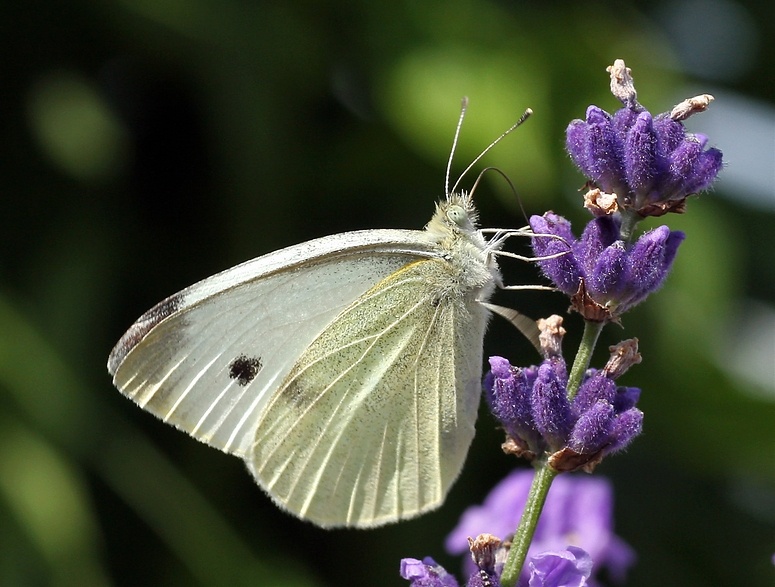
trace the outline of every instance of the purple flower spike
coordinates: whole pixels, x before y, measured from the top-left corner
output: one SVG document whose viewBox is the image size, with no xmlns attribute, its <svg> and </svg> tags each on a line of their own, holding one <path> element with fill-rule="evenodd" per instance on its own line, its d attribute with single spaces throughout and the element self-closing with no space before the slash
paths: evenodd
<svg viewBox="0 0 775 587">
<path fill-rule="evenodd" d="M 637 102 L 634 86 L 630 77 L 626 86 L 620 86 L 614 93 L 625 105 L 612 115 L 594 105 L 588 106 L 585 120 L 572 120 L 566 131 L 566 149 L 579 170 L 606 194 L 614 194 L 618 205 L 599 210 L 593 203 L 591 208 L 598 215 L 630 210 L 641 217 L 662 215 L 671 212 L 684 212 L 686 197 L 710 187 L 722 166 L 722 153 L 714 148 L 706 149 L 707 137 L 687 133 L 681 121 L 693 114 L 706 110 L 713 96 L 704 95 L 686 100 L 669 112 L 654 116 Z M 611 69 L 612 78 L 623 70 L 624 62 L 620 67 Z"/>
<path fill-rule="evenodd" d="M 486 377 L 485 386 L 492 413 L 506 430 L 507 438 L 503 446 L 503 451 L 531 461 L 538 457 L 548 457 L 549 466 L 560 472 L 580 470 L 591 472 L 606 455 L 624 448 L 641 432 L 643 415 L 635 406 L 640 396 L 640 389 L 616 386 L 615 380 L 642 359 L 637 349 L 637 340 L 631 339 L 610 347 L 611 354 L 603 370 L 589 370 L 572 400 L 568 399 L 566 367 L 563 358 L 551 354 L 537 368 L 537 376 L 532 376 L 536 368 L 520 369 L 513 367 L 502 357 L 491 357 L 490 362 L 492 370 Z M 542 337 L 547 338 L 551 335 L 560 339 L 548 348 L 555 348 L 562 340 L 561 318 L 554 316 L 538 322 Z"/>
<path fill-rule="evenodd" d="M 426 557 L 421 561 L 411 558 L 406 558 L 401 560 L 400 569 L 400 574 L 402 578 L 410 581 L 411 587 L 459 587 L 457 580 L 442 567 L 435 562 L 431 557 Z"/>
<path fill-rule="evenodd" d="M 570 251 L 558 257 L 537 261 L 543 272 L 563 293 L 571 297 L 573 308 L 590 321 L 617 321 L 622 314 L 644 300 L 664 283 L 680 245 L 685 237 L 684 233 L 662 226 L 644 234 L 632 245 L 619 238 L 619 221 L 609 216 L 598 217 L 589 222 L 580 239 L 573 238 L 568 222 L 550 212 L 542 217 L 534 216 L 529 220 L 533 230 L 545 234 L 563 234 L 562 241 L 548 237 L 532 237 L 533 254 L 540 257 L 566 250 L 566 242 L 570 244 Z"/>
<path fill-rule="evenodd" d="M 613 488 L 607 479 L 597 476 L 560 475 L 554 480 L 527 556 L 527 561 L 519 582 L 520 587 L 528 585 L 530 561 L 535 562 L 537 569 L 549 578 L 551 568 L 559 569 L 561 561 L 544 560 L 563 551 L 578 547 L 589 553 L 590 560 L 576 551 L 575 558 L 582 565 L 576 567 L 583 571 L 589 565 L 589 573 L 599 573 L 604 567 L 612 579 L 621 583 L 635 559 L 632 549 L 613 532 Z M 482 504 L 468 508 L 455 528 L 447 538 L 445 545 L 449 554 L 463 554 L 469 551 L 468 537 L 477 536 L 484 532 L 492 532 L 503 537 L 514 531 L 527 499 L 533 477 L 533 470 L 520 469 L 512 473 L 495 486 Z M 465 558 L 465 572 L 469 575 L 477 570 L 469 556 Z M 560 585 L 563 583 L 547 583 L 547 585 Z"/>
<path fill-rule="evenodd" d="M 570 546 L 565 550 L 556 552 L 545 552 L 532 557 L 528 563 L 529 572 L 528 587 L 586 587 L 592 571 L 593 561 L 587 552 L 578 547 Z"/>
</svg>

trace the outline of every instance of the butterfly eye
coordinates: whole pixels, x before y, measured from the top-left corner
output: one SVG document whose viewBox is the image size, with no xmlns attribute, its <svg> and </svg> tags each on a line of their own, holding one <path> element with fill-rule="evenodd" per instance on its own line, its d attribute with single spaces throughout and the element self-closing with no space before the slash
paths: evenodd
<svg viewBox="0 0 775 587">
<path fill-rule="evenodd" d="M 448 208 L 447 212 L 447 216 L 450 221 L 459 226 L 466 226 L 468 219 L 468 215 L 464 209 L 460 206 L 456 205 L 453 205 Z"/>
</svg>

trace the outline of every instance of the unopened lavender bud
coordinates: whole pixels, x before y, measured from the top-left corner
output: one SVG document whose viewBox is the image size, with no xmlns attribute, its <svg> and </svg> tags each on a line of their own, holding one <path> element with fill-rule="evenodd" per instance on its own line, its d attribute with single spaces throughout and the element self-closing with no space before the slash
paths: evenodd
<svg viewBox="0 0 775 587">
<path fill-rule="evenodd" d="M 626 303 L 627 309 L 639 303 L 662 286 L 668 274 L 680 244 L 685 238 L 685 233 L 678 231 L 670 231 L 667 226 L 661 226 L 644 234 L 637 240 L 630 253 L 628 272 L 628 290 L 630 294 L 619 302 Z"/>
<path fill-rule="evenodd" d="M 531 216 L 530 225 L 534 233 L 552 236 L 537 236 L 532 238 L 532 247 L 536 257 L 556 257 L 537 261 L 546 276 L 562 291 L 568 295 L 572 295 L 578 289 L 581 273 L 571 249 L 571 243 L 576 240 L 570 229 L 570 223 L 562 217 L 552 213 L 548 213 L 543 216 Z"/>
<path fill-rule="evenodd" d="M 657 137 L 653 127 L 652 115 L 645 111 L 640 113 L 627 136 L 625 148 L 625 169 L 627 180 L 636 197 L 646 197 L 654 186 L 656 179 L 654 171 L 657 165 L 656 155 Z"/>
<path fill-rule="evenodd" d="M 593 219 L 586 226 L 580 238 L 573 246 L 573 250 L 576 261 L 583 271 L 583 276 L 588 278 L 597 265 L 600 256 L 604 250 L 619 239 L 619 220 L 611 216 L 605 216 Z"/>
<path fill-rule="evenodd" d="M 597 302 L 607 306 L 609 301 L 616 301 L 626 287 L 627 264 L 629 257 L 623 241 L 617 241 L 602 251 L 595 266 L 589 275 L 586 283 L 587 287 Z"/>
<path fill-rule="evenodd" d="M 567 444 L 569 448 L 581 454 L 595 454 L 609 443 L 614 417 L 614 406 L 605 400 L 599 400 L 581 415 L 574 426 Z"/>
<path fill-rule="evenodd" d="M 557 450 L 566 443 L 573 423 L 570 404 L 567 398 L 565 382 L 561 381 L 552 365 L 545 363 L 539 367 L 538 377 L 533 386 L 531 401 L 533 409 L 532 413 L 536 428 L 553 450 Z"/>
<path fill-rule="evenodd" d="M 589 409 L 600 400 L 604 400 L 610 403 L 614 402 L 617 392 L 617 387 L 614 381 L 607 376 L 603 371 L 590 370 L 587 377 L 585 378 L 572 402 L 573 413 L 579 416 Z"/>
<path fill-rule="evenodd" d="M 642 432 L 643 416 L 643 412 L 634 407 L 620 414 L 614 420 L 611 430 L 611 441 L 606 450 L 606 454 L 611 454 L 619 451 L 623 449 L 636 437 Z"/>
</svg>

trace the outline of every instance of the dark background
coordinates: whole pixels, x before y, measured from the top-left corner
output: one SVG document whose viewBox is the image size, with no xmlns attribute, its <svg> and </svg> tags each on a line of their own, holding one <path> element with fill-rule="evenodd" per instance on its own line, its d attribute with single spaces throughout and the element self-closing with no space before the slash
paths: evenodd
<svg viewBox="0 0 775 587">
<path fill-rule="evenodd" d="M 753 1 L 527 3 L 486 0 L 413 2 L 252 2 L 233 0 L 30 1 L 5 4 L 0 29 L 0 228 L 0 585 L 399 585 L 399 558 L 432 555 L 455 571 L 459 563 L 443 554 L 443 540 L 467 505 L 477 503 L 516 464 L 499 452 L 494 422 L 484 413 L 464 473 L 441 510 L 414 521 L 372 531 L 322 531 L 279 512 L 254 484 L 240 461 L 207 448 L 139 410 L 113 389 L 104 365 L 112 345 L 135 318 L 162 298 L 221 269 L 277 248 L 337 231 L 374 227 L 422 228 L 443 190 L 444 170 L 462 95 L 471 99 L 452 174 L 456 175 L 528 106 L 536 111 L 530 121 L 491 152 L 462 184 L 469 188 L 484 165 L 498 166 L 511 179 L 528 214 L 553 210 L 584 222 L 578 190 L 583 181 L 563 152 L 563 128 L 592 102 L 614 111 L 605 67 L 620 57 L 633 69 L 641 102 L 656 114 L 691 95 L 709 91 L 717 98 L 710 111 L 689 121 L 725 153 L 726 168 L 714 191 L 690 202 L 687 215 L 662 219 L 689 234 L 666 288 L 605 333 L 600 349 L 624 337 L 638 336 L 644 360 L 622 383 L 644 388 L 645 433 L 626 454 L 609 459 L 597 470 L 615 483 L 617 532 L 639 553 L 627 585 L 773 585 L 775 571 L 775 268 L 773 257 L 775 108 L 772 69 L 774 4 Z M 504 179 L 489 173 L 476 195 L 484 226 L 521 226 L 526 221 Z M 556 294 L 530 292 L 501 294 L 497 300 L 535 317 L 564 311 L 568 303 Z M 485 349 L 524 364 L 537 358 L 509 329 L 495 323 Z M 509 283 L 539 283 L 534 266 L 506 261 Z M 579 338 L 580 320 L 567 318 L 569 353 Z"/>
</svg>

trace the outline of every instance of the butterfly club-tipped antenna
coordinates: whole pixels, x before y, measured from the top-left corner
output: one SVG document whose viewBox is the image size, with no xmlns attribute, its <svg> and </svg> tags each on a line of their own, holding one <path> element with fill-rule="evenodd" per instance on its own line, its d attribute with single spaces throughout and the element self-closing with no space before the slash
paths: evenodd
<svg viewBox="0 0 775 587">
<path fill-rule="evenodd" d="M 460 175 L 450 192 L 448 188 L 451 164 L 457 142 L 460 129 L 468 102 L 467 98 L 464 98 L 461 114 L 456 132 L 452 150 L 447 168 L 447 177 L 445 187 L 445 192 L 448 197 L 450 193 L 454 193 L 465 176 L 474 166 L 480 160 L 495 146 L 502 140 L 527 120 L 533 113 L 532 109 L 528 108 L 525 111 L 516 122 L 488 145 L 466 168 Z"/>
</svg>

